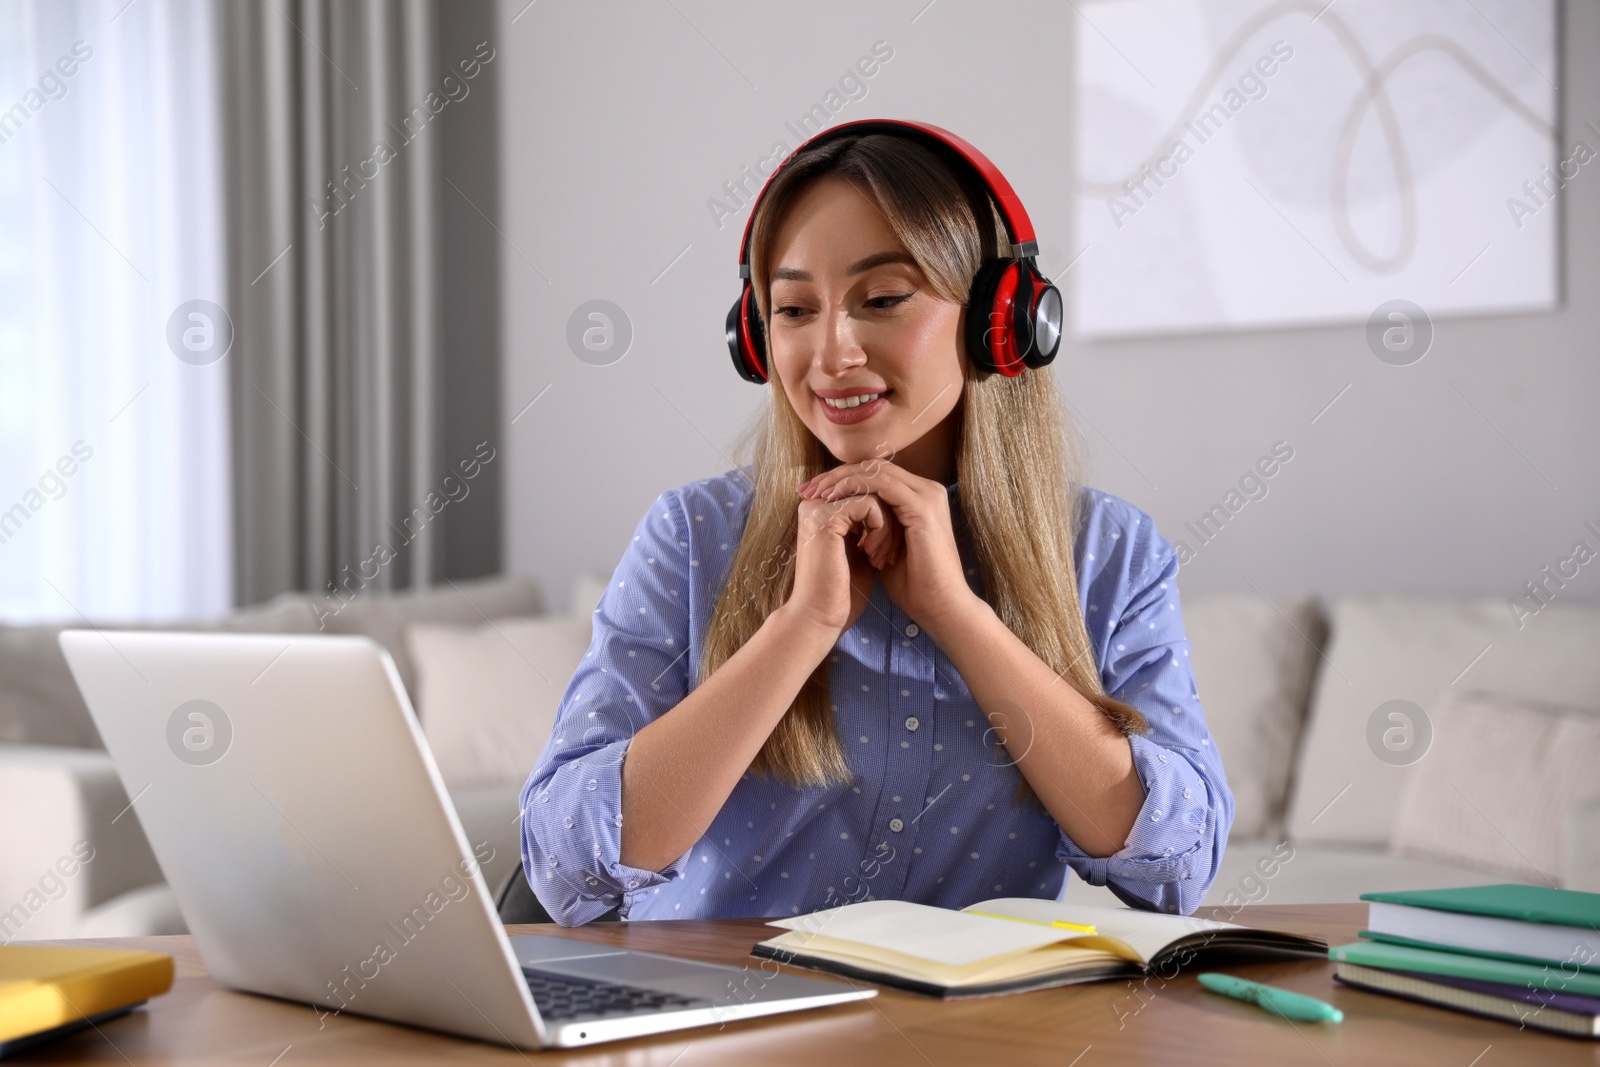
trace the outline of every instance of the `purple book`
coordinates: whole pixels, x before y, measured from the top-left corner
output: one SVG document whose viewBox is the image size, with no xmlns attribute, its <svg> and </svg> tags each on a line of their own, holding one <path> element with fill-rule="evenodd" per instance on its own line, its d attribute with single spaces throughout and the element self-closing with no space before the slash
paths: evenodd
<svg viewBox="0 0 1600 1067">
<path fill-rule="evenodd" d="M 1396 970 L 1389 973 L 1405 975 L 1418 980 L 1512 1000 L 1519 1000 L 1532 1005 L 1541 1005 L 1583 1015 L 1600 1016 L 1600 997 L 1587 996 L 1543 988 L 1530 988 L 1526 985 L 1492 982 L 1468 978 L 1411 971 Z M 1552 981 L 1559 982 L 1559 974 L 1555 974 Z"/>
<path fill-rule="evenodd" d="M 1342 961 L 1337 965 L 1334 977 L 1338 982 L 1405 999 L 1499 1019 L 1526 1027 L 1593 1039 L 1600 1038 L 1600 997 L 1546 988 L 1421 972 L 1369 967 Z M 1560 981 L 1559 975 L 1552 975 L 1552 984 Z"/>
</svg>

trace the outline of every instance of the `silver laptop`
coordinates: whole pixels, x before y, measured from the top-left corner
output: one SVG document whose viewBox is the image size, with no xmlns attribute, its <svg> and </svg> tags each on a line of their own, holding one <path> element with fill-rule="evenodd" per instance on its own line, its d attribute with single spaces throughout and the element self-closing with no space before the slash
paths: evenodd
<svg viewBox="0 0 1600 1067">
<path fill-rule="evenodd" d="M 525 1048 L 575 1046 L 863 999 L 877 992 L 836 981 L 706 964 L 552 936 L 507 936 L 388 652 L 364 637 L 68 631 L 59 635 L 62 649 L 204 960 L 214 978 L 229 987 L 309 1003 L 324 1022 L 345 1011 Z"/>
</svg>

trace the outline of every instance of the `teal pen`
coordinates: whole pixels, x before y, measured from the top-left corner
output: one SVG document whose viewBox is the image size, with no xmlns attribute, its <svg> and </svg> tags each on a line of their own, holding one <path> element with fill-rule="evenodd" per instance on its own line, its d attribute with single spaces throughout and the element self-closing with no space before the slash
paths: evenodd
<svg viewBox="0 0 1600 1067">
<path fill-rule="evenodd" d="M 1341 1010 L 1318 999 L 1217 972 L 1205 972 L 1198 975 L 1199 982 L 1209 990 L 1231 998 L 1251 1003 L 1291 1020 L 1311 1022 L 1340 1022 L 1344 1016 Z"/>
</svg>

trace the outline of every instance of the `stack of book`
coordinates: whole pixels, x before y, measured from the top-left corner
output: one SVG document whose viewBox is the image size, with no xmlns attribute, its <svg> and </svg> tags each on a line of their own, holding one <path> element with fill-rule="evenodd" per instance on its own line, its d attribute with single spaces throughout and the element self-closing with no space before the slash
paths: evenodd
<svg viewBox="0 0 1600 1067">
<path fill-rule="evenodd" d="M 1370 903 L 1369 928 L 1360 933 L 1362 940 L 1328 949 L 1339 981 L 1363 988 L 1570 1035 L 1600 1038 L 1600 894 L 1533 886 L 1508 884 L 1452 889 L 1362 894 Z"/>
</svg>

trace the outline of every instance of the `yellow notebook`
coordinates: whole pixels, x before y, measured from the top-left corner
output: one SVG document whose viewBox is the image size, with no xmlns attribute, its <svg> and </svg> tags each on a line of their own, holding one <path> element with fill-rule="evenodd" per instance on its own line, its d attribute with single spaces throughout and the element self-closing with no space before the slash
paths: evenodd
<svg viewBox="0 0 1600 1067">
<path fill-rule="evenodd" d="M 172 988 L 175 966 L 170 955 L 145 951 L 68 948 L 11 944 L 0 946 L 0 1056 L 4 1056 L 121 1013 Z"/>
<path fill-rule="evenodd" d="M 867 901 L 767 923 L 788 931 L 756 945 L 751 954 L 944 998 L 989 995 L 1120 977 L 1136 978 L 1165 965 L 1181 966 L 1194 954 L 1215 949 L 1257 949 L 1326 954 L 1326 942 L 1289 933 L 1171 914 L 1070 904 L 1031 898 L 1002 898 L 981 902 L 959 911 L 894 900 Z M 1092 933 L 1063 928 L 1058 923 L 1092 928 Z"/>
</svg>

